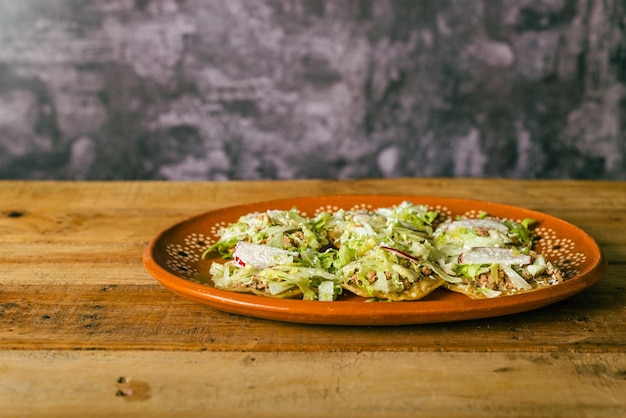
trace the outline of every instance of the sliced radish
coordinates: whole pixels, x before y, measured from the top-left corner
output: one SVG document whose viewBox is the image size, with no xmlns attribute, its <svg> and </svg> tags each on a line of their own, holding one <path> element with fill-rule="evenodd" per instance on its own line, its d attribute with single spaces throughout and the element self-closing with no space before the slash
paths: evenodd
<svg viewBox="0 0 626 418">
<path fill-rule="evenodd" d="M 281 264 L 288 264 L 293 262 L 294 253 L 288 251 L 280 248 L 272 247 L 267 245 L 255 244 L 242 241 L 237 243 L 233 256 L 235 263 L 240 267 L 252 266 L 259 269 L 263 269 Z"/>
<path fill-rule="evenodd" d="M 504 232 L 508 232 L 509 228 L 504 224 L 498 221 L 490 219 L 464 219 L 451 222 L 446 229 L 449 231 L 460 228 L 466 228 L 471 229 L 480 228 L 493 229 L 498 230 Z"/>
<path fill-rule="evenodd" d="M 409 254 L 405 252 L 395 248 L 384 245 L 380 245 L 380 247 L 391 252 L 393 252 L 401 256 L 402 257 L 409 259 L 418 263 L 422 260 Z"/>
<path fill-rule="evenodd" d="M 467 252 L 463 253 L 459 256 L 459 263 L 464 264 L 492 264 L 515 265 L 526 265 L 531 263 L 531 257 L 528 255 L 520 254 L 509 249 L 503 248 L 477 247 Z"/>
</svg>

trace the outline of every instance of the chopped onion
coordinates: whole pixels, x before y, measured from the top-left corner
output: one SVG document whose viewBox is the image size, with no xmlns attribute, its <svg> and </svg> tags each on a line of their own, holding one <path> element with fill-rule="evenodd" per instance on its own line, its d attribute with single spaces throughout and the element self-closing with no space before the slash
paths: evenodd
<svg viewBox="0 0 626 418">
<path fill-rule="evenodd" d="M 531 285 L 511 267 L 508 265 L 503 265 L 502 268 L 513 284 L 517 289 L 521 289 L 528 290 L 532 289 Z"/>
<path fill-rule="evenodd" d="M 328 280 L 320 283 L 318 287 L 318 301 L 334 301 L 334 289 L 335 283 L 332 281 Z"/>
<path fill-rule="evenodd" d="M 546 262 L 544 257 L 543 256 L 539 256 L 531 265 L 527 266 L 527 270 L 531 275 L 536 276 L 536 275 L 544 272 L 546 268 Z"/>
</svg>

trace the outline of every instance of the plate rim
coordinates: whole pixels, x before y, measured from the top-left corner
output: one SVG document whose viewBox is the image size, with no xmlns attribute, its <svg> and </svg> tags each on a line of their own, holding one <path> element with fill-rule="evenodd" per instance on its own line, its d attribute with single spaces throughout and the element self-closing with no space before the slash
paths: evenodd
<svg viewBox="0 0 626 418">
<path fill-rule="evenodd" d="M 401 325 L 452 322 L 513 314 L 540 308 L 568 298 L 592 286 L 605 276 L 608 263 L 603 251 L 593 237 L 576 225 L 550 214 L 525 207 L 478 199 L 441 196 L 402 194 L 325 194 L 319 195 L 263 200 L 219 207 L 199 213 L 177 222 L 162 230 L 149 241 L 142 252 L 143 265 L 156 281 L 177 295 L 209 306 L 220 311 L 271 320 L 296 323 L 334 325 Z M 274 298 L 229 291 L 194 282 L 169 272 L 156 261 L 153 255 L 158 243 L 168 234 L 182 226 L 210 216 L 217 216 L 224 212 L 236 210 L 244 212 L 248 209 L 262 206 L 280 208 L 286 205 L 298 207 L 296 202 L 335 201 L 344 199 L 369 201 L 376 199 L 409 200 L 418 205 L 427 200 L 441 201 L 476 206 L 476 210 L 485 210 L 484 206 L 529 214 L 534 214 L 572 229 L 587 241 L 594 249 L 588 270 L 558 285 L 526 293 L 489 299 L 471 299 L 464 295 L 454 293 L 446 294 L 447 304 L 452 297 L 457 309 L 440 309 L 443 303 L 438 300 L 425 300 L 402 302 L 377 302 L 367 303 L 365 299 L 327 302 Z M 362 311 L 365 302 L 370 307 L 364 315 Z M 493 314 L 502 310 L 506 312 Z"/>
</svg>

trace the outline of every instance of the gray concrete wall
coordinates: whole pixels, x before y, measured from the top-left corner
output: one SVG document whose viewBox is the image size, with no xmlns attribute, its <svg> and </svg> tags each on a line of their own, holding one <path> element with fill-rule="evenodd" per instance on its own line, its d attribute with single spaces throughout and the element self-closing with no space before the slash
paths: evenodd
<svg viewBox="0 0 626 418">
<path fill-rule="evenodd" d="M 478 177 L 626 179 L 626 147 L 624 137 L 626 118 L 626 4 L 614 0 L 63 0 L 0 0 L 0 178 L 73 179 L 219 179 L 474 176 Z"/>
</svg>

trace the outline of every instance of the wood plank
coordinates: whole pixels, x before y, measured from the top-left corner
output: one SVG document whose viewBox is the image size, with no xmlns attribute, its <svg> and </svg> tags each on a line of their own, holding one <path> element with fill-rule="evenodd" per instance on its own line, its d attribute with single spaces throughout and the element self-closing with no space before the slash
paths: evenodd
<svg viewBox="0 0 626 418">
<path fill-rule="evenodd" d="M 16 244 L 0 243 L 5 248 L 0 267 L 0 285 L 48 285 L 115 284 L 150 284 L 155 282 L 142 265 L 141 254 L 147 242 L 128 241 L 103 243 L 85 242 L 27 242 Z"/>
<path fill-rule="evenodd" d="M 626 275 L 626 265 L 611 266 L 607 276 L 593 287 L 565 301 L 534 311 L 495 318 L 454 323 L 391 327 L 341 327 L 306 325 L 276 322 L 223 313 L 176 296 L 155 282 L 149 285 L 91 284 L 86 276 L 81 286 L 51 285 L 45 287 L 34 285 L 0 285 L 0 349 L 93 349 L 116 350 L 301 351 L 307 352 L 331 350 L 338 351 L 457 351 L 472 352 L 491 351 L 514 352 L 623 352 L 626 339 L 626 296 L 623 279 Z"/>
<path fill-rule="evenodd" d="M 0 409 L 3 417 L 41 416 L 70 418 L 88 416 L 93 417 L 137 416 L 163 417 L 186 416 L 330 417 L 368 416 L 387 417 L 484 417 L 525 416 L 558 418 L 595 417 L 617 417 L 626 415 L 626 353 L 594 354 L 572 353 L 566 356 L 555 353 L 484 353 L 478 356 L 469 353 L 415 352 L 389 353 L 354 352 L 333 354 L 292 352 L 274 353 L 163 352 L 37 351 L 0 351 Z"/>
<path fill-rule="evenodd" d="M 221 182 L 48 182 L 26 181 L 0 181 L 0 201 L 4 211 L 10 210 L 26 212 L 30 209 L 95 209 L 103 202 L 108 208 L 167 209 L 176 208 L 181 211 L 203 209 L 209 210 L 219 206 L 277 198 L 333 194 L 400 194 L 446 196 L 479 199 L 530 207 L 579 207 L 624 208 L 626 204 L 626 182 L 592 181 L 477 179 L 429 179 L 404 178 L 400 179 L 328 180 L 301 180 L 266 182 L 243 181 Z"/>
</svg>

